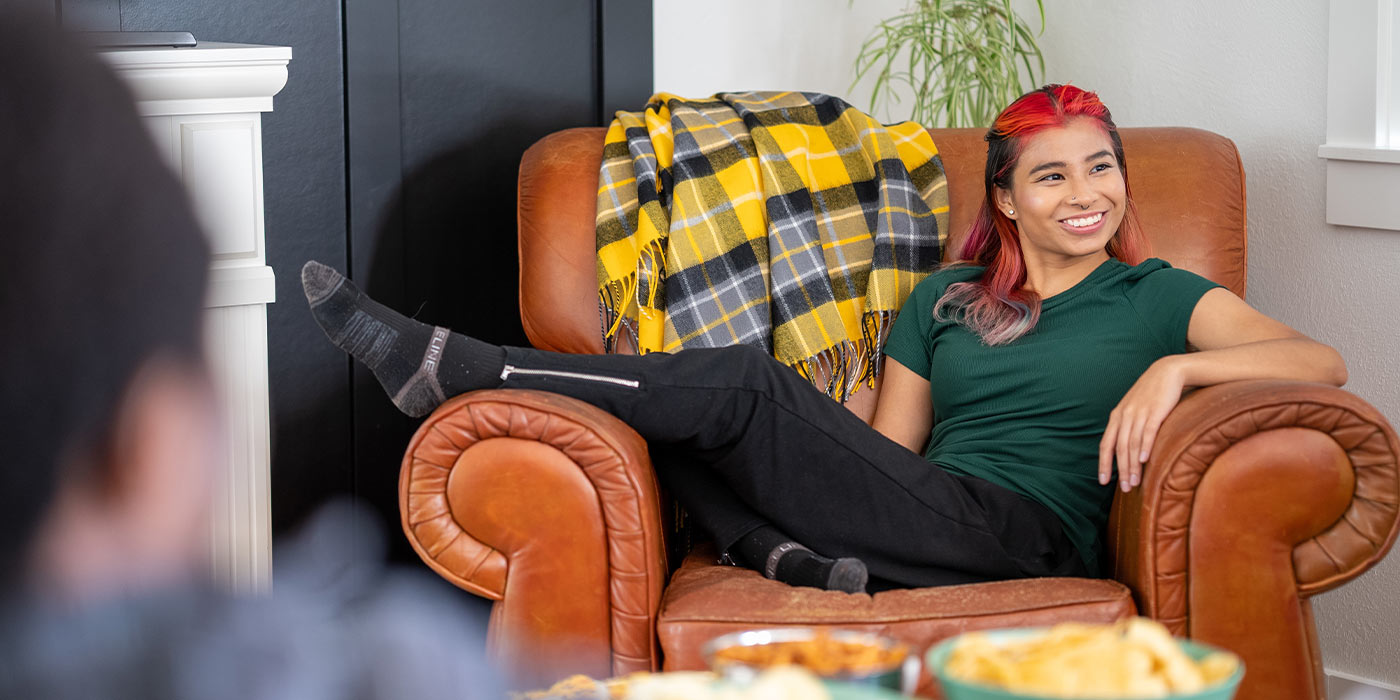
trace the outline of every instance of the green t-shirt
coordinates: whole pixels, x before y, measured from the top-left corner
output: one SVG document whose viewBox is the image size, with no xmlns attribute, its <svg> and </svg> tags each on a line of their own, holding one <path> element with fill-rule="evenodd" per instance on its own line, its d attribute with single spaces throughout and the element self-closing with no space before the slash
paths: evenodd
<svg viewBox="0 0 1400 700">
<path fill-rule="evenodd" d="M 962 324 L 933 320 L 932 307 L 951 283 L 980 279 L 984 267 L 949 267 L 932 274 L 914 289 L 890 332 L 884 353 L 930 381 L 935 416 L 926 459 L 950 471 L 985 479 L 1042 503 L 1057 515 L 1091 571 L 1098 573 L 1098 549 L 1117 481 L 1102 487 L 1097 480 L 1098 446 L 1112 409 L 1147 367 L 1163 356 L 1186 352 L 1188 323 L 1198 301 L 1215 283 L 1154 258 L 1133 267 L 1110 258 L 1072 288 L 1044 300 L 1039 321 L 1032 331 L 1006 346 L 988 347 Z"/>
</svg>

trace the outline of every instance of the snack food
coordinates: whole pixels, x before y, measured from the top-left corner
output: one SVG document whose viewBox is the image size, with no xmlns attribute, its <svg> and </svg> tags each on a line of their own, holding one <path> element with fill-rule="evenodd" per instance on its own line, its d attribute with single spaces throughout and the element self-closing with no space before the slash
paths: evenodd
<svg viewBox="0 0 1400 700">
<path fill-rule="evenodd" d="M 985 633 L 970 633 L 961 637 L 951 650 L 942 673 L 953 679 L 997 687 L 1008 691 L 1056 697 L 1107 697 L 1130 698 L 1165 697 L 1171 694 L 1199 692 L 1232 676 L 1240 665 L 1236 656 L 1218 652 L 1207 654 L 1199 663 L 1188 657 L 1162 624 L 1143 618 L 1135 618 L 1111 625 L 1061 624 L 1039 633 L 1013 640 L 995 642 Z"/>
<path fill-rule="evenodd" d="M 597 681 L 581 674 L 561 680 L 547 690 L 511 694 L 511 700 L 830 700 L 831 694 L 816 676 L 804 669 L 793 667 L 768 669 L 742 683 L 726 681 L 709 672 L 674 671 L 661 673 L 637 672 L 618 678 Z"/>
<path fill-rule="evenodd" d="M 908 648 L 898 643 L 881 643 L 875 638 L 868 635 L 851 634 L 838 636 L 824 629 L 793 639 L 767 641 L 763 643 L 737 644 L 717 647 L 713 652 L 712 664 L 716 669 L 728 664 L 738 664 L 757 669 L 789 665 L 800 666 L 824 677 L 858 676 L 879 673 L 899 666 L 908 654 Z"/>
<path fill-rule="evenodd" d="M 593 679 L 585 675 L 578 674 L 562 679 L 546 690 L 539 690 L 524 692 L 510 693 L 510 700 L 597 700 L 607 690 L 604 682 Z"/>
<path fill-rule="evenodd" d="M 709 674 L 662 673 L 638 678 L 630 683 L 625 696 L 626 700 L 829 700 L 830 694 L 817 678 L 801 668 L 783 667 L 765 670 L 749 683 L 738 685 L 702 678 Z"/>
<path fill-rule="evenodd" d="M 643 671 L 603 680 L 596 680 L 585 675 L 574 675 L 561 680 L 546 690 L 512 693 L 509 700 L 625 700 L 636 697 L 656 697 L 657 692 L 671 693 L 665 697 L 677 696 L 683 697 L 689 692 L 693 697 L 707 699 L 711 697 L 708 689 L 720 679 L 712 672 L 669 672 L 660 674 Z M 643 687 L 642 694 L 637 695 L 632 692 L 635 687 Z"/>
</svg>

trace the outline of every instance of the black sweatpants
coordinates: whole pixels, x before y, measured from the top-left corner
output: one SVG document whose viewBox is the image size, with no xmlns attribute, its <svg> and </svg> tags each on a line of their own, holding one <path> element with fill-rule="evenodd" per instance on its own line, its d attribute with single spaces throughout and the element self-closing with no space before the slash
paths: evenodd
<svg viewBox="0 0 1400 700">
<path fill-rule="evenodd" d="M 661 483 L 715 539 L 722 552 L 753 528 L 769 522 L 822 556 L 862 558 L 872 577 L 905 586 L 929 586 L 1037 576 L 1084 576 L 1087 568 L 1055 515 L 1044 506 L 985 480 L 950 473 L 885 437 L 758 348 L 739 346 L 637 356 L 560 354 L 525 348 L 507 348 L 503 387 L 546 390 L 586 401 L 622 419 L 648 441 Z"/>
</svg>

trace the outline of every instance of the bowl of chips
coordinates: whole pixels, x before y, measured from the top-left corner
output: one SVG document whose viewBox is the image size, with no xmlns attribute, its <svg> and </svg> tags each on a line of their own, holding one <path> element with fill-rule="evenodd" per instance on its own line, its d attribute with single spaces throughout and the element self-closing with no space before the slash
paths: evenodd
<svg viewBox="0 0 1400 700">
<path fill-rule="evenodd" d="M 1162 624 L 1145 618 L 1134 618 L 1109 625 L 1066 623 L 1047 628 L 1019 628 L 966 633 L 940 643 L 930 650 L 926 661 L 942 687 L 947 700 L 1044 700 L 1068 698 L 1093 698 L 1097 700 L 1124 700 L 1140 698 L 1169 698 L 1173 700 L 1231 700 L 1244 674 L 1243 662 L 1232 653 L 1197 642 L 1173 638 Z"/>
<path fill-rule="evenodd" d="M 905 693 L 911 693 L 919 678 L 919 659 L 906 645 L 882 636 L 851 631 L 807 628 L 778 628 L 728 634 L 711 640 L 701 650 L 711 669 L 727 678 L 743 681 L 766 669 L 784 666 L 799 666 L 824 679 L 882 687 Z"/>
</svg>

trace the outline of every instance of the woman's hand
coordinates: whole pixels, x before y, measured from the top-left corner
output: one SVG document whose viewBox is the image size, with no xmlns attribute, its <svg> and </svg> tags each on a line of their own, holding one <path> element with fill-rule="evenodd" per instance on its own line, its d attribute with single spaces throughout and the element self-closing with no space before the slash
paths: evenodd
<svg viewBox="0 0 1400 700">
<path fill-rule="evenodd" d="M 1110 414 L 1109 421 L 1099 447 L 1099 483 L 1107 485 L 1111 480 L 1113 463 L 1117 462 L 1120 488 L 1126 493 L 1141 483 L 1142 465 L 1147 461 L 1160 426 L 1179 401 L 1185 386 L 1185 375 L 1177 356 L 1167 356 L 1156 361 L 1142 374 Z"/>
</svg>

